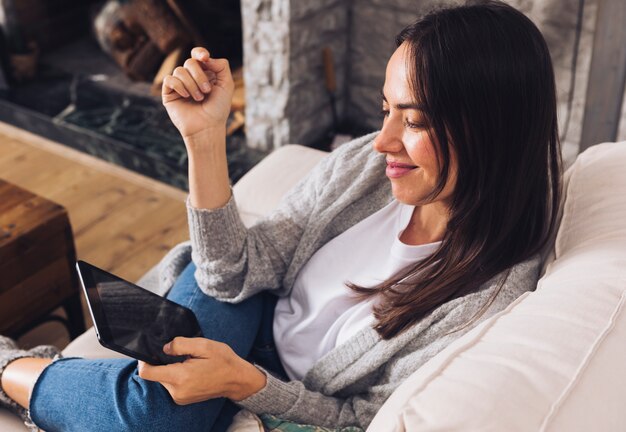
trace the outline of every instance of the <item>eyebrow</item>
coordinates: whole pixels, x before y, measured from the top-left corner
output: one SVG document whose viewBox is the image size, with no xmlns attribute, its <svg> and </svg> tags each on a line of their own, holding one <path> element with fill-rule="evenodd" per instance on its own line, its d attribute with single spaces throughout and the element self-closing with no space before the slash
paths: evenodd
<svg viewBox="0 0 626 432">
<path fill-rule="evenodd" d="M 394 108 L 401 110 L 413 109 L 416 110 L 424 111 L 424 105 L 417 103 L 402 103 L 394 105 Z M 380 93 L 380 94 L 383 100 L 388 103 L 388 101 L 384 94 L 383 90 L 381 88 Z"/>
</svg>

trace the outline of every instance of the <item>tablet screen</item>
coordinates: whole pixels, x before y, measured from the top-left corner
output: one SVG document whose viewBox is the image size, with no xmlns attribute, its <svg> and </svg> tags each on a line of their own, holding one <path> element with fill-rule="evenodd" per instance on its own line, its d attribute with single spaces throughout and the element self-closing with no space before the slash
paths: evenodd
<svg viewBox="0 0 626 432">
<path fill-rule="evenodd" d="M 79 266 L 99 333 L 108 342 L 123 348 L 133 353 L 139 353 L 150 359 L 152 363 L 171 363 L 173 359 L 162 352 L 163 346 L 177 336 L 194 337 L 201 336 L 201 332 L 192 311 L 166 299 L 97 268 L 82 262 Z"/>
</svg>

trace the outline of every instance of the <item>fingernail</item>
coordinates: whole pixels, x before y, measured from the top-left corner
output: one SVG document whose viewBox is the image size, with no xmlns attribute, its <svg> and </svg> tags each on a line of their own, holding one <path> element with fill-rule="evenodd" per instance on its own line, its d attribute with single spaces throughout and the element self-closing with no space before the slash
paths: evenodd
<svg viewBox="0 0 626 432">
<path fill-rule="evenodd" d="M 171 345 L 172 344 L 168 343 L 164 345 L 163 350 L 165 353 L 169 353 L 171 348 Z"/>
<path fill-rule="evenodd" d="M 198 100 L 198 101 L 203 99 L 203 96 L 201 92 L 197 91 L 198 92 L 194 92 L 194 98 Z"/>
<path fill-rule="evenodd" d="M 201 85 L 203 91 L 208 93 L 211 89 L 211 85 L 210 87 L 209 83 L 203 83 L 202 86 Z"/>
</svg>

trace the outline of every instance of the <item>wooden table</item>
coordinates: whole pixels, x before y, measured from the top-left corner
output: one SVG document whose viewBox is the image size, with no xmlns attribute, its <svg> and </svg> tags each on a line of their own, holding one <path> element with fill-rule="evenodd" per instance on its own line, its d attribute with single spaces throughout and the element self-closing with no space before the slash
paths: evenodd
<svg viewBox="0 0 626 432">
<path fill-rule="evenodd" d="M 57 204 L 0 179 L 0 334 L 16 337 L 49 319 L 52 311 L 60 307 L 64 307 L 68 320 L 62 320 L 67 326 L 72 339 L 86 331 L 80 298 L 80 291 L 75 267 L 76 255 L 71 226 L 66 210 Z"/>
</svg>

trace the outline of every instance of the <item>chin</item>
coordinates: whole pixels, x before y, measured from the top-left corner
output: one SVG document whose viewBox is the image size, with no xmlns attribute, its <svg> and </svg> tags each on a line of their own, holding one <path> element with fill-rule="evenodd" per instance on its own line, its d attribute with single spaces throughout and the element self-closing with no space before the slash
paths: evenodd
<svg viewBox="0 0 626 432">
<path fill-rule="evenodd" d="M 416 206 L 425 204 L 424 200 L 422 195 L 419 195 L 405 191 L 399 191 L 393 190 L 393 195 L 396 200 L 403 204 L 407 205 Z"/>
<path fill-rule="evenodd" d="M 407 185 L 402 185 L 392 181 L 392 194 L 396 200 L 404 204 L 414 206 L 423 206 L 441 200 L 442 196 L 435 197 L 435 199 L 429 199 L 432 190 L 427 188 L 415 188 L 407 187 Z"/>
</svg>

